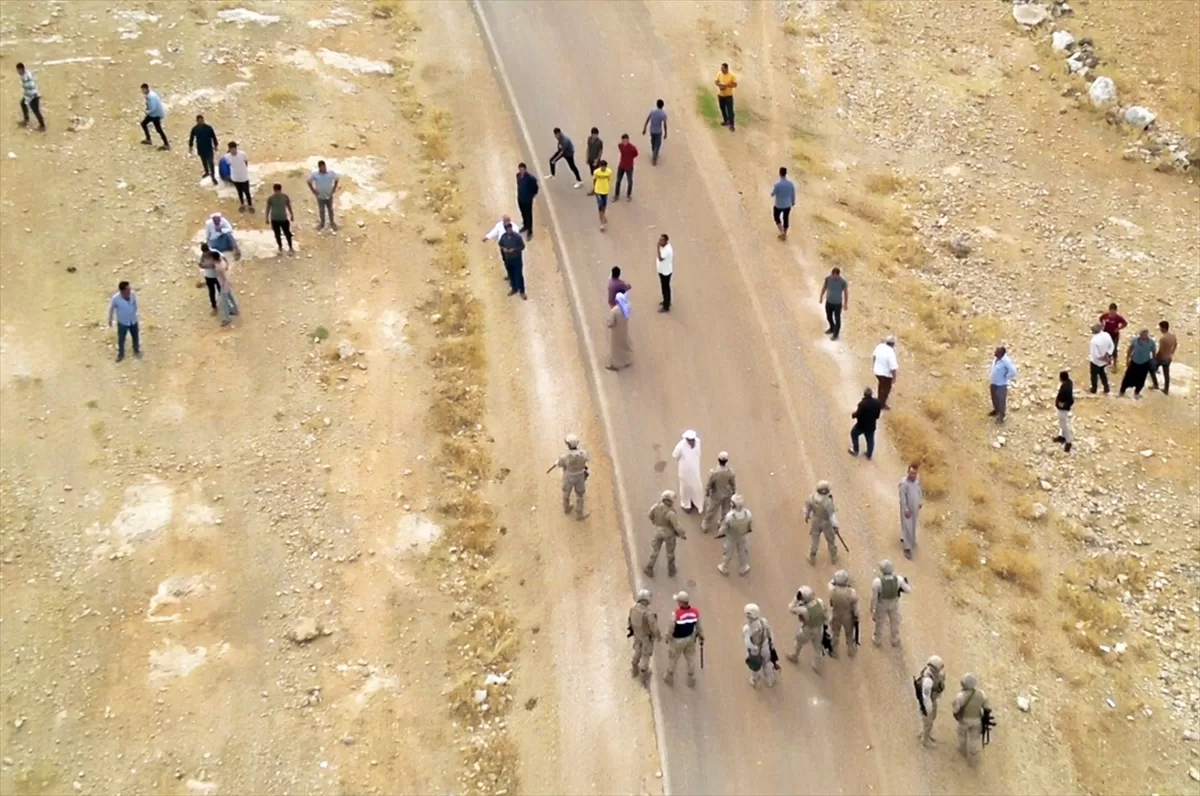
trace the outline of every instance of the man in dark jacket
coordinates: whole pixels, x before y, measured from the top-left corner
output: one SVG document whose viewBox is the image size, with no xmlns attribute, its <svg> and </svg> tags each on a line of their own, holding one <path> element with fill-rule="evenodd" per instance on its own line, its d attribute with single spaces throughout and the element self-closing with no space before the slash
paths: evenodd
<svg viewBox="0 0 1200 796">
<path fill-rule="evenodd" d="M 204 172 L 202 177 L 210 177 L 214 185 L 218 184 L 217 174 L 214 163 L 214 152 L 218 145 L 217 137 L 213 128 L 205 122 L 203 115 L 196 115 L 196 123 L 190 133 L 188 145 L 190 153 L 194 148 L 201 161 Z"/>
<path fill-rule="evenodd" d="M 523 162 L 518 164 L 516 179 L 517 200 L 522 219 L 522 225 L 518 233 L 524 233 L 527 239 L 531 239 L 533 235 L 533 202 L 539 191 L 539 184 L 537 178 L 527 170 L 527 165 Z"/>
<path fill-rule="evenodd" d="M 863 396 L 852 416 L 856 421 L 850 432 L 851 446 L 849 453 L 854 456 L 859 455 L 859 436 L 866 437 L 866 457 L 869 461 L 873 455 L 876 426 L 882 410 L 880 402 L 875 398 L 871 389 L 867 387 L 864 391 Z"/>
<path fill-rule="evenodd" d="M 523 275 L 523 260 L 522 253 L 525 248 L 525 243 L 520 234 L 513 230 L 511 222 L 505 219 L 504 226 L 505 231 L 500 237 L 498 243 L 510 285 L 510 296 L 519 293 L 523 299 L 527 299 Z"/>
<path fill-rule="evenodd" d="M 1070 413 L 1074 402 L 1073 391 L 1073 384 L 1068 370 L 1062 370 L 1060 374 L 1060 386 L 1055 401 L 1060 429 L 1059 435 L 1054 438 L 1055 443 L 1063 443 L 1065 452 L 1070 452 L 1072 448 L 1073 437 L 1070 425 Z"/>
</svg>

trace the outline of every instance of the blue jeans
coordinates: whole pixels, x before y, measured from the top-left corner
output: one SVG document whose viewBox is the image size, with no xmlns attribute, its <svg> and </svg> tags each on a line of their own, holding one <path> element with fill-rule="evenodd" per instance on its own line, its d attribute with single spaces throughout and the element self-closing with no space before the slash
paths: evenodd
<svg viewBox="0 0 1200 796">
<path fill-rule="evenodd" d="M 525 292 L 525 285 L 523 277 L 523 260 L 519 257 L 512 260 L 505 260 L 504 262 L 511 290 L 523 295 Z"/>
<path fill-rule="evenodd" d="M 856 455 L 859 451 L 859 436 L 865 437 L 866 443 L 866 456 L 868 459 L 872 458 L 875 444 L 875 427 L 863 428 L 856 423 L 852 428 L 850 433 L 851 445 L 851 449 Z"/>
<path fill-rule="evenodd" d="M 662 133 L 650 133 L 651 150 L 652 158 L 652 164 L 656 164 L 661 148 L 663 137 Z"/>
<path fill-rule="evenodd" d="M 133 352 L 135 356 L 140 356 L 141 352 L 140 346 L 139 329 L 138 324 L 126 325 L 118 323 L 117 328 L 118 351 L 117 360 L 120 361 L 125 357 L 125 346 L 126 336 L 129 335 L 132 339 Z"/>
</svg>

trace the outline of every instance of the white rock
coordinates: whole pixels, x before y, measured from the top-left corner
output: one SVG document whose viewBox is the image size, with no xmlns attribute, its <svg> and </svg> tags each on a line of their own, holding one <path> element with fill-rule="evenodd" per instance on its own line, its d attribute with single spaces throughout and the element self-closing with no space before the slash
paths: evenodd
<svg viewBox="0 0 1200 796">
<path fill-rule="evenodd" d="M 357 350 L 349 340 L 343 340 L 339 342 L 337 349 L 338 358 L 341 360 L 345 360 L 353 357 L 357 354 Z"/>
<path fill-rule="evenodd" d="M 1076 39 L 1070 32 L 1063 30 L 1055 30 L 1052 35 L 1052 50 L 1056 52 L 1062 52 L 1066 51 L 1068 47 L 1075 43 Z"/>
<path fill-rule="evenodd" d="M 1147 458 L 1153 457 L 1154 453 L 1152 449 L 1145 449 L 1139 452 L 1142 457 Z"/>
<path fill-rule="evenodd" d="M 1090 101 L 1094 107 L 1101 107 L 1115 101 L 1117 97 L 1117 92 L 1115 84 L 1111 78 L 1100 76 L 1093 81 L 1088 92 Z"/>
<path fill-rule="evenodd" d="M 482 704 L 487 701 L 488 693 L 486 689 L 479 689 L 474 692 L 474 698 L 477 704 Z"/>
<path fill-rule="evenodd" d="M 289 630 L 287 636 L 294 642 L 298 644 L 303 644 L 316 638 L 320 635 L 320 628 L 316 620 L 310 617 L 301 617 Z"/>
<path fill-rule="evenodd" d="M 1020 24 L 1029 27 L 1035 27 L 1051 18 L 1051 13 L 1046 7 L 1033 3 L 1027 3 L 1013 6 L 1012 13 L 1014 19 Z"/>
<path fill-rule="evenodd" d="M 1195 781 L 1200 782 L 1200 770 L 1195 767 L 1191 767 L 1188 772 L 1191 779 Z"/>
<path fill-rule="evenodd" d="M 1028 697 L 1022 696 L 1017 696 L 1017 705 L 1019 709 L 1023 712 L 1029 712 L 1031 705 L 1031 703 Z"/>
<path fill-rule="evenodd" d="M 1047 512 L 1047 507 L 1040 503 L 1034 503 L 1032 507 L 1032 515 L 1034 520 L 1039 520 L 1046 516 Z"/>
<path fill-rule="evenodd" d="M 1131 125 L 1139 129 L 1143 130 L 1155 121 L 1156 115 L 1144 107 L 1135 105 L 1126 109 L 1124 116 L 1126 122 Z"/>
</svg>

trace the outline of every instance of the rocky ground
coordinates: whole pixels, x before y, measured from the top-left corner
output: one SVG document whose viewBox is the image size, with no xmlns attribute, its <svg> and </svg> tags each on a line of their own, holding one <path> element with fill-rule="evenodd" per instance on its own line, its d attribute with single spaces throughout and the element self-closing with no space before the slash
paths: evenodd
<svg viewBox="0 0 1200 796">
<path fill-rule="evenodd" d="M 1200 195 L 1187 152 L 1196 149 L 1199 78 L 1193 47 L 1152 62 L 1140 57 L 1166 20 L 1146 21 L 1144 5 L 1100 2 L 1046 5 L 1036 26 L 1017 23 L 1011 3 L 984 0 L 969 3 L 777 2 L 769 25 L 749 6 L 699 5 L 688 40 L 702 87 L 713 64 L 727 58 L 741 74 L 745 144 L 733 156 L 736 168 L 772 170 L 776 160 L 801 172 L 803 245 L 817 275 L 838 264 L 849 276 L 855 298 L 849 344 L 867 384 L 871 347 L 888 331 L 899 334 L 901 370 L 885 436 L 905 458 L 922 461 L 928 497 L 926 534 L 955 588 L 964 655 L 974 659 L 1003 715 L 1005 739 L 1024 751 L 1010 759 L 1018 769 L 1069 767 L 1043 781 L 1051 791 L 1186 792 L 1198 778 L 1197 529 L 1198 466 L 1200 461 L 1195 380 L 1200 243 Z M 1169 320 L 1180 339 L 1170 397 L 1149 390 L 1143 401 L 1086 395 L 1088 329 L 1110 301 L 1118 302 L 1134 329 Z M 986 416 L 989 351 L 1006 343 L 1022 374 L 1010 395 L 1011 418 L 998 428 Z M 1057 373 L 1070 366 L 1076 383 L 1075 450 L 1069 455 L 1052 442 Z M 1090 68 L 1072 72 L 1060 30 L 1087 42 Z M 1109 71 L 1119 97 L 1094 108 L 1089 85 Z M 1148 131 L 1123 120 L 1135 104 L 1160 118 Z M 1200 6 L 1173 3 L 1180 28 L 1195 29 Z M 1041 752 L 1065 745 L 1073 752 L 1067 762 Z M 1128 765 L 1109 765 L 1117 746 L 1128 753 Z"/>
</svg>

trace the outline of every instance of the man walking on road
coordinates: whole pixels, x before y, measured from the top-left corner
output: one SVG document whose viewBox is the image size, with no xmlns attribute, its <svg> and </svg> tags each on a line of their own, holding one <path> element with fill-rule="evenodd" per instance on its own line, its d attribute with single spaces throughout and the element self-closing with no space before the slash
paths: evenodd
<svg viewBox="0 0 1200 796">
<path fill-rule="evenodd" d="M 877 379 L 878 385 L 878 399 L 882 410 L 890 409 L 887 402 L 898 371 L 898 362 L 895 350 L 896 340 L 895 335 L 888 335 L 883 342 L 876 346 L 872 356 L 873 372 Z"/>
<path fill-rule="evenodd" d="M 658 617 L 650 606 L 652 595 L 648 589 L 641 589 L 637 592 L 635 605 L 630 610 L 627 629 L 628 634 L 633 640 L 633 657 L 631 662 L 632 676 L 641 678 L 644 684 L 649 681 L 649 665 L 652 658 L 655 643 L 661 640 L 661 633 L 657 625 Z"/>
<path fill-rule="evenodd" d="M 703 487 L 701 477 L 701 450 L 700 441 L 696 432 L 690 429 L 685 431 L 671 454 L 678 462 L 679 494 L 682 509 L 688 513 L 693 513 L 702 507 L 703 497 Z"/>
<path fill-rule="evenodd" d="M 310 190 L 317 200 L 319 216 L 319 225 L 315 228 L 319 231 L 324 228 L 326 220 L 326 212 L 328 212 L 329 222 L 332 231 L 335 232 L 339 229 L 334 216 L 333 200 L 340 183 L 339 175 L 328 168 L 325 160 L 319 160 L 317 166 L 317 170 L 311 173 L 307 183 Z"/>
<path fill-rule="evenodd" d="M 655 529 L 651 545 L 651 554 L 643 570 L 647 576 L 653 577 L 657 560 L 663 546 L 666 545 L 667 557 L 667 575 L 673 578 L 676 574 L 675 553 L 678 539 L 686 539 L 686 535 L 680 525 L 674 508 L 675 492 L 666 489 L 661 495 L 659 501 L 652 506 L 647 515 Z"/>
<path fill-rule="evenodd" d="M 686 659 L 689 688 L 695 686 L 695 661 L 697 644 L 703 648 L 704 638 L 698 610 L 691 606 L 688 592 L 680 591 L 673 597 L 678 605 L 672 615 L 668 638 L 668 669 L 664 676 L 664 682 L 668 685 L 673 685 L 675 671 L 680 655 Z"/>
<path fill-rule="evenodd" d="M 593 187 L 591 194 L 595 196 L 598 209 L 600 228 L 602 232 L 606 230 L 606 210 L 611 189 L 613 173 L 606 160 L 602 159 L 597 163 L 592 175 Z"/>
<path fill-rule="evenodd" d="M 190 131 L 188 143 L 189 153 L 193 151 L 193 146 L 202 164 L 203 171 L 202 178 L 210 177 L 214 186 L 218 184 L 218 177 L 214 158 L 215 150 L 219 143 L 214 129 L 205 120 L 203 115 L 196 115 L 196 123 Z"/>
<path fill-rule="evenodd" d="M 1159 322 L 1160 335 L 1157 351 L 1150 370 L 1150 376 L 1154 389 L 1160 389 L 1164 396 L 1169 394 L 1170 382 L 1170 368 L 1174 354 L 1178 346 L 1176 335 L 1170 331 L 1170 325 L 1168 321 L 1164 320 Z M 1164 380 L 1161 389 L 1156 374 L 1161 367 Z"/>
<path fill-rule="evenodd" d="M 944 663 L 938 655 L 932 655 L 918 676 L 918 686 L 921 696 L 922 731 L 919 737 L 924 746 L 931 747 L 936 743 L 936 739 L 932 736 L 932 728 L 937 715 L 937 703 L 945 689 Z"/>
<path fill-rule="evenodd" d="M 560 160 L 565 161 L 573 174 L 576 181 L 573 187 L 577 189 L 582 186 L 582 179 L 574 160 L 575 148 L 570 138 L 563 133 L 561 129 L 556 127 L 553 131 L 557 144 L 557 149 L 549 161 L 549 174 L 544 177 L 548 180 L 555 178 L 555 164 Z"/>
<path fill-rule="evenodd" d="M 583 520 L 586 516 L 584 508 L 588 472 L 589 454 L 579 447 L 580 443 L 579 438 L 574 434 L 568 434 L 564 440 L 568 450 L 558 460 L 555 466 L 562 469 L 563 512 L 568 515 L 571 511 L 571 492 L 576 494 L 575 512 L 577 520 Z"/>
<path fill-rule="evenodd" d="M 517 169 L 516 180 L 517 201 L 522 220 L 522 224 L 519 233 L 525 234 L 527 241 L 533 237 L 533 206 L 534 200 L 539 192 L 539 186 L 537 178 L 529 172 L 525 163 L 520 162 Z"/>
<path fill-rule="evenodd" d="M 722 118 L 722 126 L 728 126 L 731 132 L 735 131 L 734 91 L 738 85 L 736 75 L 730 71 L 728 63 L 722 63 L 714 83 L 717 88 L 719 106 Z"/>
<path fill-rule="evenodd" d="M 771 194 L 774 200 L 773 209 L 773 219 L 778 231 L 778 238 L 782 241 L 786 241 L 790 222 L 790 213 L 795 203 L 796 195 L 794 183 L 787 178 L 787 167 L 779 167 L 779 178 L 773 186 Z"/>
<path fill-rule="evenodd" d="M 500 237 L 498 243 L 510 285 L 509 296 L 519 293 L 523 300 L 527 300 L 523 275 L 523 252 L 525 248 L 525 242 L 521 235 L 513 230 L 511 221 L 505 216 L 504 233 Z"/>
<path fill-rule="evenodd" d="M 1070 453 L 1073 443 L 1073 436 L 1070 423 L 1071 411 L 1074 402 L 1073 391 L 1073 383 L 1070 378 L 1069 370 L 1062 370 L 1060 374 L 1060 386 L 1055 401 L 1059 425 L 1059 434 L 1055 436 L 1053 441 L 1064 445 L 1064 451 Z"/>
<path fill-rule="evenodd" d="M 984 713 L 990 713 L 990 707 L 986 694 L 978 687 L 977 676 L 971 673 L 965 673 L 960 681 L 961 689 L 952 704 L 953 715 L 957 723 L 958 749 L 971 765 L 975 765 L 982 748 L 982 729 Z"/>
<path fill-rule="evenodd" d="M 1092 326 L 1093 335 L 1089 343 L 1089 358 L 1090 392 L 1096 395 L 1098 382 L 1103 384 L 1104 394 L 1109 394 L 1110 390 L 1106 369 L 1112 363 L 1115 353 L 1115 347 L 1111 336 L 1103 330 L 1102 324 L 1098 323 Z"/>
<path fill-rule="evenodd" d="M 239 201 L 239 212 L 254 211 L 250 180 L 248 154 L 243 150 L 239 150 L 237 142 L 231 141 L 228 145 L 228 150 L 223 158 L 230 168 L 230 178 L 236 189 Z"/>
<path fill-rule="evenodd" d="M 856 421 L 850 432 L 851 447 L 848 452 L 853 456 L 857 456 L 859 452 L 859 436 L 865 437 L 866 443 L 866 459 L 871 460 L 873 455 L 877 422 L 881 414 L 881 404 L 874 398 L 870 388 L 865 388 L 862 399 L 851 416 Z"/>
<path fill-rule="evenodd" d="M 45 131 L 46 127 L 44 119 L 40 110 L 40 94 L 33 73 L 27 69 L 24 63 L 16 63 L 16 70 L 22 82 L 22 98 L 20 104 L 23 119 L 19 126 L 28 127 L 31 111 L 38 121 L 38 131 Z"/>
<path fill-rule="evenodd" d="M 1128 324 L 1126 320 L 1118 311 L 1118 304 L 1110 303 L 1107 312 L 1098 317 L 1103 329 L 1111 338 L 1115 351 L 1119 351 L 1119 345 L 1120 333 Z M 1119 364 L 1115 355 L 1112 364 L 1114 371 L 1118 368 Z"/>
<path fill-rule="evenodd" d="M 743 608 L 747 623 L 743 626 L 743 641 L 747 654 L 746 662 L 751 671 L 749 682 L 755 689 L 764 678 L 768 687 L 773 687 L 776 681 L 777 659 L 772 630 L 766 618 L 762 616 L 758 604 L 750 603 Z"/>
<path fill-rule="evenodd" d="M 137 296 L 131 289 L 129 281 L 119 281 L 118 290 L 111 298 L 108 316 L 108 325 L 111 329 L 115 317 L 117 321 L 117 342 L 118 350 L 116 362 L 121 362 L 125 356 L 125 341 L 128 334 L 132 339 L 133 353 L 136 358 L 141 358 Z"/>
<path fill-rule="evenodd" d="M 669 241 L 668 234 L 662 234 L 658 240 L 656 258 L 656 268 L 660 284 L 660 288 L 662 297 L 659 312 L 670 312 L 672 299 L 671 282 L 673 274 L 673 248 Z"/>
<path fill-rule="evenodd" d="M 838 658 L 837 649 L 840 636 L 844 638 L 848 651 L 848 655 L 852 658 L 856 656 L 858 642 L 854 634 L 860 623 L 859 606 L 859 598 L 856 591 L 850 584 L 849 573 L 845 570 L 838 570 L 830 583 L 830 598 L 829 605 L 831 613 L 830 625 L 831 633 L 830 658 Z"/>
<path fill-rule="evenodd" d="M 822 659 L 824 654 L 822 644 L 826 622 L 825 606 L 807 584 L 798 590 L 794 599 L 789 603 L 788 610 L 798 617 L 800 627 L 795 639 L 794 651 L 786 656 L 793 664 L 798 664 L 800 653 L 806 645 L 811 645 L 813 652 L 813 660 L 811 665 L 814 672 L 820 675 L 822 668 Z"/>
<path fill-rule="evenodd" d="M 829 482 L 822 480 L 816 485 L 816 489 L 806 501 L 804 518 L 806 524 L 813 520 L 810 533 L 811 541 L 808 563 L 815 565 L 820 539 L 824 535 L 828 547 L 831 563 L 837 564 L 838 558 L 837 536 L 839 529 L 839 524 Z"/>
<path fill-rule="evenodd" d="M 279 254 L 283 252 L 283 240 L 286 236 L 289 252 L 294 254 L 293 239 L 291 229 L 291 223 L 294 219 L 294 212 L 288 195 L 283 192 L 281 183 L 274 183 L 273 188 L 273 194 L 267 198 L 265 214 L 274 234 Z"/>
<path fill-rule="evenodd" d="M 628 134 L 623 134 L 618 146 L 619 154 L 619 161 L 616 176 L 615 190 L 613 192 L 613 201 L 619 201 L 622 182 L 623 178 L 627 178 L 627 200 L 631 201 L 633 182 L 634 161 L 639 153 L 635 145 L 630 142 Z"/>
<path fill-rule="evenodd" d="M 901 540 L 904 554 L 906 559 L 911 559 L 913 550 L 917 545 L 917 533 L 919 512 L 923 504 L 923 493 L 919 478 L 919 464 L 915 462 L 909 465 L 906 476 L 900 481 L 898 489 L 901 519 Z"/>
<path fill-rule="evenodd" d="M 610 279 L 607 286 L 608 304 L 610 308 L 617 306 L 617 301 L 616 296 L 621 293 L 628 294 L 632 287 L 620 277 L 622 272 L 620 266 L 615 266 L 611 268 Z"/>
<path fill-rule="evenodd" d="M 732 498 L 736 493 L 736 476 L 728 464 L 729 454 L 723 451 L 718 454 L 717 460 L 718 466 L 711 470 L 705 490 L 705 500 L 701 526 L 702 532 L 707 533 L 717 524 L 721 522 L 732 508 Z"/>
<path fill-rule="evenodd" d="M 652 165 L 657 165 L 662 143 L 667 136 L 667 115 L 664 109 L 664 100 L 658 98 L 655 108 L 650 111 L 644 124 L 642 134 L 646 135 L 649 130 L 651 145 Z"/>
<path fill-rule="evenodd" d="M 842 313 L 844 309 L 848 309 L 849 295 L 848 282 L 841 274 L 840 269 L 835 267 L 824 280 L 818 302 L 824 302 L 827 321 L 829 325 L 825 333 L 831 335 L 831 339 L 836 341 L 840 334 Z"/>
<path fill-rule="evenodd" d="M 1008 388 L 1017 376 L 1017 369 L 1008 354 L 1005 346 L 995 348 L 993 362 L 990 367 L 990 394 L 992 406 L 992 410 L 988 415 L 996 418 L 996 424 L 1002 424 L 1006 417 Z"/>
<path fill-rule="evenodd" d="M 152 123 L 163 143 L 158 149 L 163 150 L 169 150 L 169 142 L 162 126 L 162 122 L 166 112 L 162 102 L 157 93 L 151 89 L 148 84 L 144 83 L 140 87 L 145 99 L 145 115 L 140 125 L 144 134 L 143 144 L 148 145 L 152 144 L 149 128 Z"/>
</svg>

